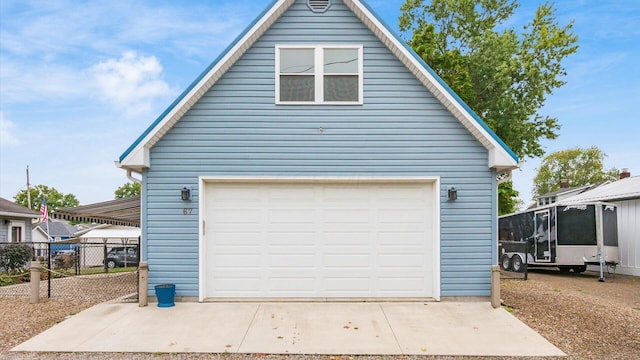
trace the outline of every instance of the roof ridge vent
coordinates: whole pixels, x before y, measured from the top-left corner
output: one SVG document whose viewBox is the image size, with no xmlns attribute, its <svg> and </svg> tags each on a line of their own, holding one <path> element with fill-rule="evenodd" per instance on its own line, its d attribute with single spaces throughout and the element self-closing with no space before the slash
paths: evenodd
<svg viewBox="0 0 640 360">
<path fill-rule="evenodd" d="M 330 8 L 331 4 L 331 0 L 307 0 L 307 5 L 312 12 L 319 13 L 323 13 L 327 11 Z"/>
</svg>

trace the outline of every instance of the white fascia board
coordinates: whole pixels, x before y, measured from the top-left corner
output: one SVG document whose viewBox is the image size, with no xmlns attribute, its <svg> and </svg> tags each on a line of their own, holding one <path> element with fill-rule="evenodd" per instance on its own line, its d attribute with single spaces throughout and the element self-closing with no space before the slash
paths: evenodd
<svg viewBox="0 0 640 360">
<path fill-rule="evenodd" d="M 503 170 L 518 168 L 518 162 L 504 148 L 498 141 L 484 129 L 461 103 L 446 89 L 440 83 L 405 47 L 388 28 L 384 25 L 358 0 L 344 0 L 345 4 L 356 14 L 365 18 L 361 19 L 401 61 L 434 95 L 489 151 L 489 167 Z"/>
<path fill-rule="evenodd" d="M 500 151 L 502 147 L 494 147 L 489 150 L 489 167 L 494 168 L 498 170 L 512 170 L 518 168 L 519 164 L 508 154 L 504 150 Z"/>
<path fill-rule="evenodd" d="M 150 165 L 149 149 L 143 146 L 139 146 L 135 148 L 131 152 L 118 166 L 125 168 L 134 168 L 149 167 Z"/>
<path fill-rule="evenodd" d="M 189 91 L 180 101 L 171 108 L 144 138 L 140 140 L 136 146 L 119 164 L 122 168 L 138 169 L 150 166 L 149 161 L 149 149 L 159 141 L 162 137 L 217 81 L 240 57 L 284 12 L 289 6 L 293 4 L 294 0 L 279 0 L 240 37 L 235 43 L 215 64 Z"/>
<path fill-rule="evenodd" d="M 0 216 L 7 217 L 25 219 L 36 219 L 41 218 L 41 215 L 32 214 L 28 214 L 13 212 L 8 212 L 0 211 Z"/>
</svg>

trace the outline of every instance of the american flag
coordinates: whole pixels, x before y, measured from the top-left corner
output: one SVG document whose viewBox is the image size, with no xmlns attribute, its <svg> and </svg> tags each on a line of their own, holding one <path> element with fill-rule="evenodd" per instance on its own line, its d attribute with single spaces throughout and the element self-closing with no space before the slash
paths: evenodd
<svg viewBox="0 0 640 360">
<path fill-rule="evenodd" d="M 46 200 L 47 199 L 43 198 L 42 204 L 40 208 L 40 212 L 42 216 L 42 218 L 41 222 L 47 222 L 48 220 L 48 211 L 47 207 Z"/>
</svg>

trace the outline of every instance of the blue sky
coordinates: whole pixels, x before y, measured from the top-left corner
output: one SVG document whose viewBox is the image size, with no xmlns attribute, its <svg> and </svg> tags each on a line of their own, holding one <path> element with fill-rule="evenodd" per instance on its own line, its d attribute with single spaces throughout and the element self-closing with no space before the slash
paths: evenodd
<svg viewBox="0 0 640 360">
<path fill-rule="evenodd" d="M 64 193 L 74 193 L 82 205 L 113 199 L 115 189 L 127 181 L 125 172 L 115 167 L 114 161 L 272 0 L 121 1 L 117 0 L 92 1 L 58 0 L 53 1 L 1 0 L 0 5 L 0 197 L 11 199 L 17 192 L 26 188 L 26 168 L 29 164 L 31 184 L 45 184 Z M 588 0 L 562 0 L 555 5 L 561 25 L 575 19 L 574 31 L 579 37 L 579 50 L 566 61 L 567 84 L 551 96 L 542 112 L 559 118 L 562 128 L 558 139 L 543 142 L 545 149 L 551 152 L 577 146 L 598 146 L 608 154 L 605 167 L 628 168 L 633 175 L 640 175 L 640 119 L 635 108 L 640 100 L 640 0 L 601 1 Z M 526 159 L 523 169 L 514 171 L 514 184 L 527 204 L 531 198 L 532 181 L 541 159 Z M 368 0 L 368 4 L 396 31 L 401 0 Z M 517 27 L 532 17 L 539 1 L 521 0 L 521 6 L 511 21 Z"/>
</svg>

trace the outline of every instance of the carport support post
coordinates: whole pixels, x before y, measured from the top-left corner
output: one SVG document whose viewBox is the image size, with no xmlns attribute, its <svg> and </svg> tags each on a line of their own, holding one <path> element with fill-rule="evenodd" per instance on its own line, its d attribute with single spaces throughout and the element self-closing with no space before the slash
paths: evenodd
<svg viewBox="0 0 640 360">
<path fill-rule="evenodd" d="M 499 308 L 501 304 L 500 295 L 500 266 L 492 265 L 491 270 L 491 304 L 493 308 Z"/>
<path fill-rule="evenodd" d="M 139 286 L 138 293 L 139 303 L 139 307 L 143 307 L 148 305 L 148 262 L 141 261 L 138 268 L 139 274 L 139 282 L 138 280 Z"/>
<path fill-rule="evenodd" d="M 30 303 L 33 304 L 39 303 L 39 298 L 40 298 L 39 294 L 40 284 L 41 266 L 40 261 L 31 261 L 30 268 Z"/>
</svg>

